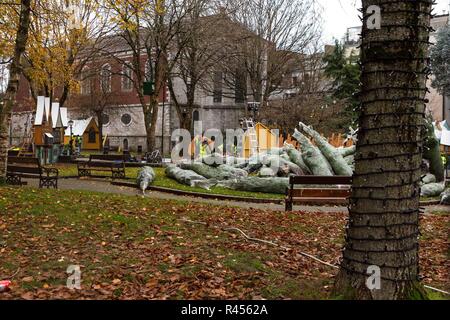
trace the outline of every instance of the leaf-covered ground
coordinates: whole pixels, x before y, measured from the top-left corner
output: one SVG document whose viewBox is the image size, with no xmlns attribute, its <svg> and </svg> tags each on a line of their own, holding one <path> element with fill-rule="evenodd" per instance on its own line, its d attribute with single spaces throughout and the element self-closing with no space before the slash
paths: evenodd
<svg viewBox="0 0 450 320">
<path fill-rule="evenodd" d="M 346 214 L 289 213 L 211 206 L 203 204 L 150 199 L 137 196 L 126 196 L 95 193 L 0 187 L 0 280 L 13 278 L 12 291 L 0 294 L 0 299 L 244 299 L 324 299 L 329 297 L 335 270 L 300 255 L 300 251 L 310 253 L 330 263 L 337 263 L 340 257 Z M 441 214 L 422 216 L 421 268 L 425 283 L 449 291 L 449 215 L 445 212 Z M 66 288 L 67 275 L 66 270 L 69 265 L 80 265 L 82 273 L 82 290 L 72 291 Z M 252 237 L 273 241 L 293 250 L 285 250 L 269 245 L 246 241 L 239 233 L 227 231 L 213 226 L 231 226 L 240 228 Z M 204 225 L 183 222 L 182 218 L 209 223 Z"/>
</svg>

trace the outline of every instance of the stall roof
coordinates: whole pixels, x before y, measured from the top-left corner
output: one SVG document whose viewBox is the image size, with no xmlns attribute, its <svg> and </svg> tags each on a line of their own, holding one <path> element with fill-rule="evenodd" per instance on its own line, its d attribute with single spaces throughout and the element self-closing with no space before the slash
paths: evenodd
<svg viewBox="0 0 450 320">
<path fill-rule="evenodd" d="M 38 96 L 37 99 L 37 104 L 35 120 L 35 125 L 42 125 L 43 121 L 45 106 L 45 97 L 43 96 Z"/>
<path fill-rule="evenodd" d="M 93 117 L 91 117 L 87 119 L 77 120 L 73 120 L 72 133 L 75 136 L 82 136 L 93 119 Z M 65 136 L 70 136 L 70 127 L 66 127 L 68 128 L 65 131 Z"/>
<path fill-rule="evenodd" d="M 45 112 L 44 116 L 47 117 L 44 119 L 48 122 L 50 117 L 51 107 L 51 101 L 49 97 L 45 97 Z"/>
<path fill-rule="evenodd" d="M 67 127 L 68 127 L 68 117 L 67 108 L 60 108 L 60 112 L 62 124 L 64 128 Z"/>
<path fill-rule="evenodd" d="M 62 119 L 61 117 L 59 103 L 52 103 L 51 115 L 52 119 L 52 127 L 55 128 L 62 128 L 63 126 Z"/>
</svg>

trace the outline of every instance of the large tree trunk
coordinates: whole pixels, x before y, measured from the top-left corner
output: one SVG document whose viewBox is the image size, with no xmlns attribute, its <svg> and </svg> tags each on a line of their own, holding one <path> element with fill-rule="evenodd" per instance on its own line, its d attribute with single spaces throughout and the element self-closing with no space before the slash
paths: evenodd
<svg viewBox="0 0 450 320">
<path fill-rule="evenodd" d="M 20 17 L 17 35 L 15 45 L 14 54 L 10 68 L 9 79 L 8 85 L 4 100 L 4 104 L 0 106 L 0 180 L 3 180 L 6 175 L 6 165 L 9 141 L 9 127 L 11 119 L 11 112 L 16 99 L 21 71 L 21 57 L 25 50 L 27 41 L 30 22 L 31 6 L 31 0 L 22 0 L 21 3 Z"/>
<path fill-rule="evenodd" d="M 145 123 L 147 138 L 147 151 L 150 152 L 154 151 L 156 148 L 156 128 L 158 116 L 158 109 L 159 105 L 157 96 L 151 96 L 151 100 L 149 105 L 144 105 L 144 115 Z"/>
<path fill-rule="evenodd" d="M 342 263 L 335 284 L 335 293 L 345 298 L 366 299 L 396 299 L 425 298 L 426 294 L 419 283 L 418 247 L 419 225 L 420 168 L 422 157 L 424 115 L 425 111 L 426 59 L 428 47 L 431 1 L 383 1 L 381 5 L 381 29 L 368 29 L 367 20 L 373 12 L 366 13 L 369 6 L 381 4 L 379 0 L 362 0 L 364 19 L 361 50 L 362 76 L 361 109 L 353 189 L 350 206 L 350 214 Z M 374 279 L 367 269 L 372 265 L 380 268 L 381 289 L 375 289 L 365 283 Z"/>
</svg>

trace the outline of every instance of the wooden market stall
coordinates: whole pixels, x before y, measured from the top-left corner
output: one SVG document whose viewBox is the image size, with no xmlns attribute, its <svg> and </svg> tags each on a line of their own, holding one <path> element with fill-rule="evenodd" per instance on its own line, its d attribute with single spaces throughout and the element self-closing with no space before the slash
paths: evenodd
<svg viewBox="0 0 450 320">
<path fill-rule="evenodd" d="M 99 135 L 99 128 L 97 123 L 93 117 L 79 120 L 73 120 L 72 128 L 68 127 L 66 128 L 64 136 L 64 144 L 69 144 L 70 140 L 70 136 L 71 132 L 74 138 L 78 136 L 82 138 L 82 150 L 97 151 L 101 149 L 101 139 Z"/>
</svg>

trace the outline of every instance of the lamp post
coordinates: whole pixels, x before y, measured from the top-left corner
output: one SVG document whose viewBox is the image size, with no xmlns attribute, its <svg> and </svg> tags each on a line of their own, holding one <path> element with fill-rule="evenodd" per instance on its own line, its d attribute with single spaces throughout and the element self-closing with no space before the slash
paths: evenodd
<svg viewBox="0 0 450 320">
<path fill-rule="evenodd" d="M 70 129 L 70 133 L 69 148 L 69 155 L 72 156 L 73 152 L 72 148 L 73 146 L 73 136 L 72 131 L 74 122 L 72 121 L 74 120 L 70 120 L 68 123 Z"/>
</svg>

